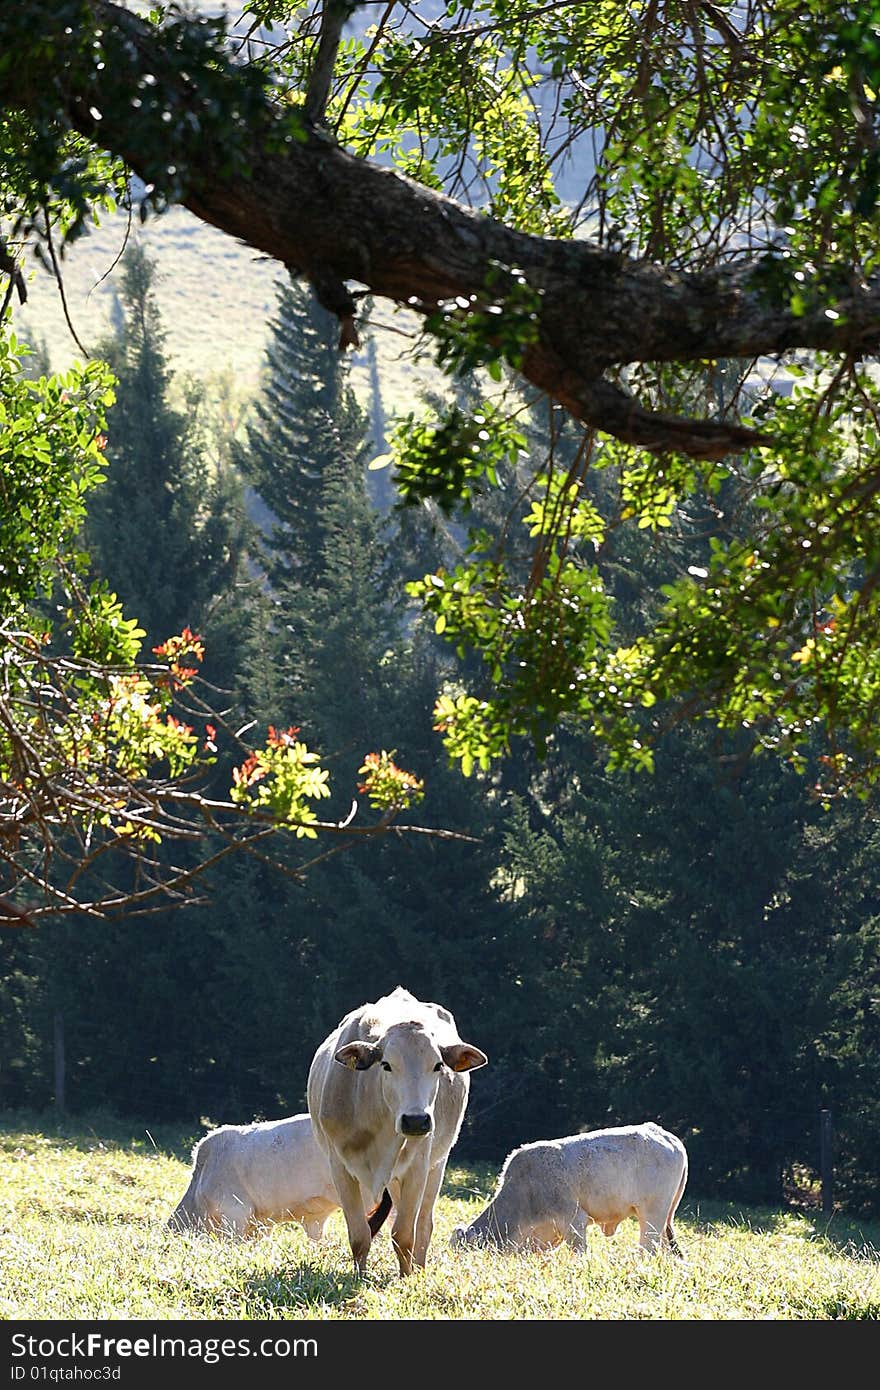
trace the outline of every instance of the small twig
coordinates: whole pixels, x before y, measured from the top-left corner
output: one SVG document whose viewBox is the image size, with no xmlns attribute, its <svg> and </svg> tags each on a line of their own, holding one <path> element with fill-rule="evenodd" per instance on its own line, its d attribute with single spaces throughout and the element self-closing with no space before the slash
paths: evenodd
<svg viewBox="0 0 880 1390">
<path fill-rule="evenodd" d="M 127 221 L 121 247 L 108 268 L 88 291 L 87 300 L 91 297 L 92 293 L 110 276 L 122 258 L 128 246 L 132 225 L 132 208 L 131 195 L 129 190 L 127 205 Z"/>
<path fill-rule="evenodd" d="M 46 224 L 46 242 L 59 291 L 63 311 L 66 323 L 70 333 L 83 356 L 88 359 L 90 355 L 81 342 L 73 326 L 69 311 L 62 277 L 56 255 L 51 230 L 51 221 L 48 208 L 44 206 L 43 210 Z"/>
</svg>

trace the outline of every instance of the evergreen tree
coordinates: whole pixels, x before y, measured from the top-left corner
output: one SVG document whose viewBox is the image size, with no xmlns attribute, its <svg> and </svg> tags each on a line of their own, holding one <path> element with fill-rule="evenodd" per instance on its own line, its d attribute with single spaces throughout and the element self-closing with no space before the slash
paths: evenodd
<svg viewBox="0 0 880 1390">
<path fill-rule="evenodd" d="M 395 735 L 394 714 L 399 712 L 399 701 L 393 697 L 399 683 L 402 640 L 399 634 L 399 604 L 395 602 L 380 520 L 369 502 L 359 457 L 348 459 L 340 451 L 328 466 L 316 519 L 323 536 L 318 573 L 311 591 L 300 590 L 295 596 L 296 612 L 285 616 L 287 633 L 301 633 L 297 677 L 290 694 L 298 723 L 301 717 L 322 748 L 335 759 L 336 780 L 350 787 L 364 755 L 378 743 L 387 747 Z M 295 660 L 292 645 L 285 654 Z"/>
<path fill-rule="evenodd" d="M 252 406 L 252 418 L 246 429 L 247 444 L 236 451 L 236 458 L 258 498 L 257 512 L 266 525 L 260 557 L 274 591 L 310 586 L 322 574 L 325 538 L 320 523 L 320 505 L 329 467 L 341 457 L 363 472 L 370 449 L 369 423 L 348 379 L 348 361 L 338 352 L 338 321 L 319 304 L 310 290 L 291 280 L 277 283 L 277 305 L 266 351 L 261 394 Z"/>
<path fill-rule="evenodd" d="M 267 347 L 262 395 L 254 402 L 245 445 L 237 447 L 235 457 L 251 488 L 249 506 L 263 533 L 255 551 L 267 584 L 252 635 L 246 681 L 248 696 L 256 712 L 273 723 L 300 723 L 313 645 L 322 639 L 322 616 L 308 617 L 310 603 L 328 590 L 330 575 L 348 585 L 348 596 L 357 598 L 358 587 L 345 570 L 351 559 L 348 505 L 357 507 L 359 530 L 372 527 L 363 474 L 371 451 L 369 425 L 348 378 L 348 364 L 338 350 L 338 324 L 308 290 L 293 282 L 278 282 L 276 310 Z M 377 537 L 364 534 L 364 554 L 370 551 Z"/>
<path fill-rule="evenodd" d="M 118 378 L 116 401 L 109 414 L 106 445 L 107 479 L 91 500 L 85 538 L 95 569 L 147 631 L 146 650 L 187 625 L 206 638 L 207 674 L 228 677 L 237 590 L 244 582 L 246 528 L 242 491 L 222 443 L 211 457 L 202 385 L 183 381 L 183 404 L 173 404 L 174 383 L 165 352 L 165 338 L 154 296 L 155 264 L 137 241 L 124 256 L 121 294 L 123 333 L 104 344 L 103 352 Z"/>
</svg>

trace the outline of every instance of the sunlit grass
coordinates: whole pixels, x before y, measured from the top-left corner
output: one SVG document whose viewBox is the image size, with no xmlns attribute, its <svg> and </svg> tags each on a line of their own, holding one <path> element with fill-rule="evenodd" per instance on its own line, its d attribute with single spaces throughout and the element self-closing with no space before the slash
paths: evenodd
<svg viewBox="0 0 880 1390">
<path fill-rule="evenodd" d="M 450 1248 L 451 1229 L 478 1212 L 495 1179 L 492 1169 L 450 1163 L 426 1271 L 400 1281 L 387 1229 L 376 1239 L 365 1280 L 354 1277 L 340 1213 L 329 1219 L 324 1245 L 317 1246 L 294 1224 L 276 1227 L 249 1244 L 169 1232 L 164 1223 L 187 1184 L 192 1133 L 127 1128 L 102 1117 L 58 1128 L 52 1121 L 0 1116 L 0 1319 L 204 1319 L 709 1320 L 875 1319 L 880 1317 L 880 1229 L 848 1223 L 843 1216 L 750 1209 L 705 1202 L 687 1194 L 676 1226 L 686 1259 L 640 1257 L 635 1221 L 626 1222 L 611 1241 L 592 1231 L 586 1251 L 522 1255 Z"/>
</svg>

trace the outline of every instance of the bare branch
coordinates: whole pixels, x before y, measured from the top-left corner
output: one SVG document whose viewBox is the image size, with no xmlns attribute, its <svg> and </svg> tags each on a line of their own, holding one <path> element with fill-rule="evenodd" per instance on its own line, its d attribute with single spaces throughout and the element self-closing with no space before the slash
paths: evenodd
<svg viewBox="0 0 880 1390">
<path fill-rule="evenodd" d="M 63 280 L 54 245 L 52 234 L 51 218 L 48 208 L 44 208 L 46 245 L 50 256 L 53 273 L 57 284 L 64 317 L 69 331 L 77 347 L 87 360 L 91 356 L 80 340 L 72 323 Z"/>
<path fill-rule="evenodd" d="M 346 0 L 324 0 L 317 51 L 309 79 L 304 108 L 306 119 L 313 125 L 323 124 L 331 87 L 334 68 L 342 31 L 352 7 Z"/>
<path fill-rule="evenodd" d="M 7 926 L 19 926 L 23 925 L 34 927 L 36 923 L 31 915 L 11 902 L 6 898 L 0 897 L 0 927 Z"/>
</svg>

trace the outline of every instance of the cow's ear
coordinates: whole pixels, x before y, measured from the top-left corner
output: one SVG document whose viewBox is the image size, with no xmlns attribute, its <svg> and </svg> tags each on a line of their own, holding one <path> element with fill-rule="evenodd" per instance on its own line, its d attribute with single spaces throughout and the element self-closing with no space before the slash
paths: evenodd
<svg viewBox="0 0 880 1390">
<path fill-rule="evenodd" d="M 440 1051 L 444 1061 L 449 1068 L 457 1073 L 481 1067 L 488 1063 L 488 1057 L 479 1049 L 467 1043 L 458 1043 L 441 1047 Z"/>
<path fill-rule="evenodd" d="M 335 1055 L 335 1060 L 350 1069 L 365 1070 L 371 1067 L 380 1058 L 380 1052 L 378 1048 L 366 1042 L 357 1041 L 344 1045 Z"/>
</svg>

